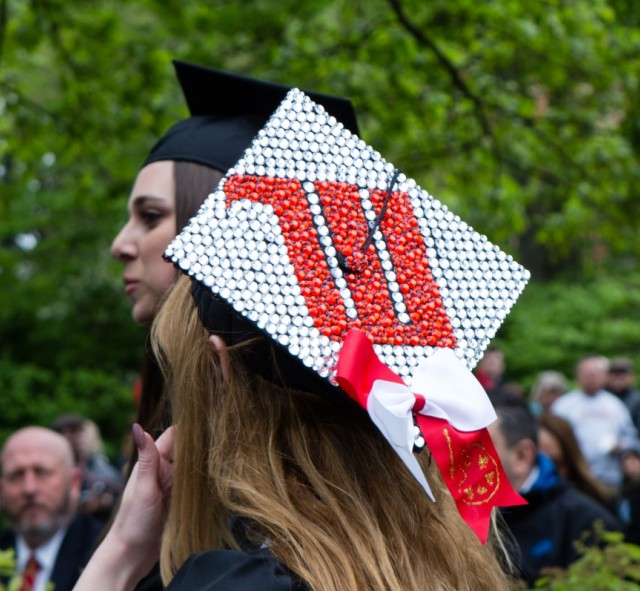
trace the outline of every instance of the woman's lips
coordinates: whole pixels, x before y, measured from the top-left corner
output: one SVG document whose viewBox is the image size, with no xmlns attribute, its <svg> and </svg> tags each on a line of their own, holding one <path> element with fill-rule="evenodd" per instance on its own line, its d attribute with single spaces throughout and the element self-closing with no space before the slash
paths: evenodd
<svg viewBox="0 0 640 591">
<path fill-rule="evenodd" d="M 124 291 L 126 295 L 131 295 L 137 288 L 139 284 L 139 280 L 129 279 L 125 278 L 124 282 L 125 284 Z"/>
</svg>

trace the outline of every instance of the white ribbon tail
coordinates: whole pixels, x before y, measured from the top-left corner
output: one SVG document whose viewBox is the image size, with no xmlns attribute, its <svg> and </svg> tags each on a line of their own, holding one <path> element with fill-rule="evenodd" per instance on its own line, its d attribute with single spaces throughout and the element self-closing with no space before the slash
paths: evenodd
<svg viewBox="0 0 640 591">
<path fill-rule="evenodd" d="M 398 455 L 431 499 L 435 502 L 435 498 L 424 474 L 413 452 L 414 437 L 413 433 L 414 427 L 412 414 L 415 398 L 409 389 L 403 384 L 377 380 L 374 384 L 368 399 L 368 411 L 371 419 L 389 442 Z"/>
</svg>

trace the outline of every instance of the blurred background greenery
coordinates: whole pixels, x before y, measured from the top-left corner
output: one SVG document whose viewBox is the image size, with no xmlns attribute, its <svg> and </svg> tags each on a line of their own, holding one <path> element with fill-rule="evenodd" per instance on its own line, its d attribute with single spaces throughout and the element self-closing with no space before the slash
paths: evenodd
<svg viewBox="0 0 640 591">
<path fill-rule="evenodd" d="M 638 220 L 640 205 L 640 3 L 633 0 L 496 0 L 279 0 L 209 1 L 147 0 L 0 0 L 0 392 L 1 400 L 0 441 L 11 430 L 29 423 L 48 424 L 57 413 L 74 410 L 96 420 L 114 453 L 133 413 L 131 390 L 140 364 L 143 333 L 130 319 L 130 306 L 122 292 L 120 265 L 110 259 L 109 243 L 126 217 L 126 199 L 139 166 L 156 137 L 187 112 L 170 61 L 177 58 L 293 85 L 351 97 L 357 109 L 363 139 L 478 230 L 531 270 L 533 279 L 495 340 L 505 351 L 509 376 L 528 389 L 539 370 L 558 369 L 571 376 L 574 363 L 582 354 L 626 355 L 640 361 L 640 288 Z"/>
</svg>

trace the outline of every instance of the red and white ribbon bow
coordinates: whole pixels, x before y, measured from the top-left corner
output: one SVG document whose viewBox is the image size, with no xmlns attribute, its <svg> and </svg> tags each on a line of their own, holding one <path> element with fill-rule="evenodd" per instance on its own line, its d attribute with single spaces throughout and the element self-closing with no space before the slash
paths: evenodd
<svg viewBox="0 0 640 591">
<path fill-rule="evenodd" d="M 362 406 L 431 499 L 436 500 L 413 452 L 414 440 L 414 414 L 417 423 L 463 518 L 484 544 L 488 534 L 491 510 L 495 505 L 506 506 L 520 504 L 524 502 L 509 484 L 486 427 L 496 419 L 496 414 L 484 390 L 470 371 L 456 356 L 452 349 L 439 349 L 417 367 L 413 375 L 410 387 L 378 358 L 368 337 L 360 331 L 353 329 L 347 334 L 339 356 L 336 378 L 341 387 Z"/>
</svg>

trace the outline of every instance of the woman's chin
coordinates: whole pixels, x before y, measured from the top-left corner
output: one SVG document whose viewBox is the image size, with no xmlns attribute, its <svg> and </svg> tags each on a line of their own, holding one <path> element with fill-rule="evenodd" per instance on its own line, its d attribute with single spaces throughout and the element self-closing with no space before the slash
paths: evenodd
<svg viewBox="0 0 640 591">
<path fill-rule="evenodd" d="M 135 322 L 140 325 L 145 326 L 150 325 L 154 318 L 155 310 L 141 302 L 137 302 L 133 307 L 132 312 L 132 317 Z"/>
</svg>

